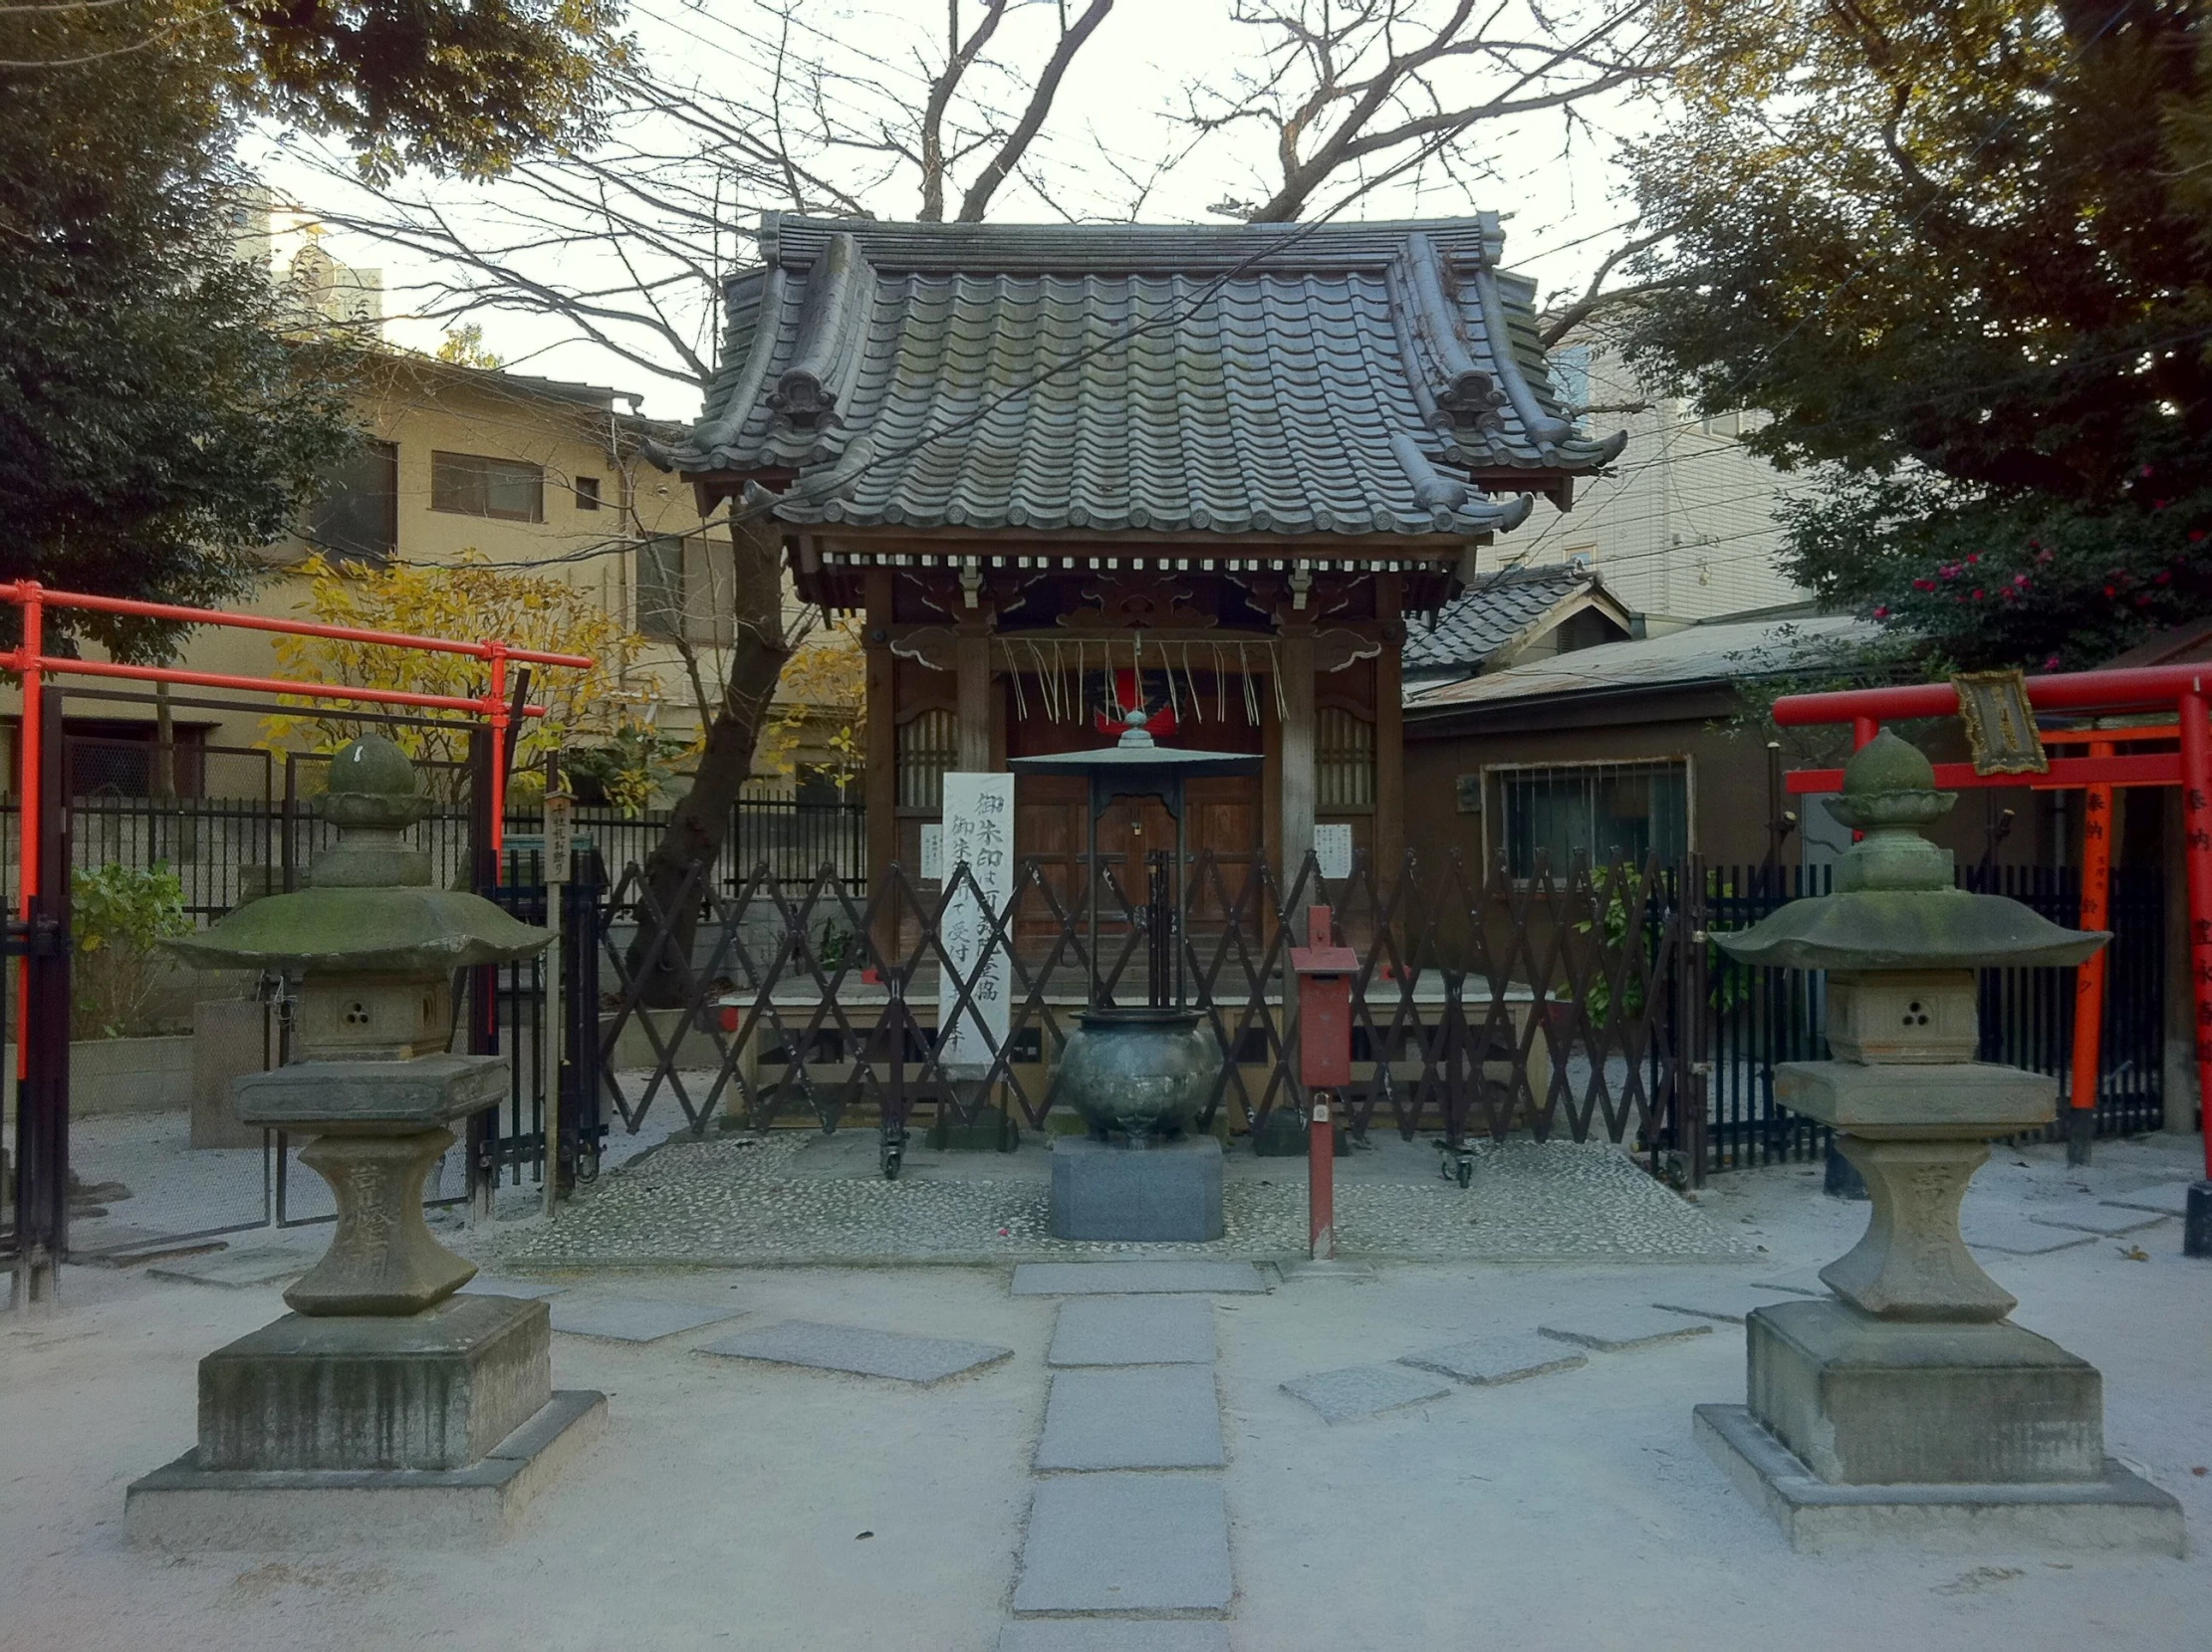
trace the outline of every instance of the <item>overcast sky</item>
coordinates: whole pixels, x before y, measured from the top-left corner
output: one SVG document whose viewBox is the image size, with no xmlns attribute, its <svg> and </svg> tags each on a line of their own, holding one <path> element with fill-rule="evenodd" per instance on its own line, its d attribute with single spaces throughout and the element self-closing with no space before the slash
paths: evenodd
<svg viewBox="0 0 2212 1652">
<path fill-rule="evenodd" d="M 1027 167 L 996 196 L 994 221 L 1063 221 L 1063 215 L 1125 218 L 1139 177 L 1150 176 L 1160 157 L 1190 151 L 1146 195 L 1138 216 L 1153 222 L 1228 222 L 1208 208 L 1226 198 L 1262 198 L 1271 191 L 1273 130 L 1256 121 L 1238 124 L 1191 147 L 1193 132 L 1178 120 L 1196 84 L 1228 89 L 1237 74 L 1264 72 L 1259 32 L 1231 20 L 1231 0 L 1121 0 L 1077 60 Z M 1610 157 L 1618 142 L 1654 118 L 1650 104 L 1615 95 L 1576 108 L 1585 124 L 1571 132 L 1556 114 L 1485 127 L 1487 174 L 1396 181 L 1352 206 L 1345 218 L 1449 216 L 1484 208 L 1507 216 L 1508 263 L 1535 275 L 1546 292 L 1583 283 L 1623 217 Z M 788 25 L 759 0 L 632 0 L 628 25 L 658 76 L 767 101 L 767 44 L 780 28 L 833 72 L 830 95 L 858 123 L 871 108 L 895 109 L 943 58 L 944 0 L 882 0 L 873 6 L 797 1 Z M 678 376 L 654 375 L 551 320 L 502 312 L 482 317 L 486 346 L 518 370 L 598 382 L 643 393 L 645 411 L 674 419 L 696 413 L 698 392 Z M 443 326 L 409 316 L 435 269 L 424 257 L 337 230 L 323 243 L 342 263 L 383 269 L 388 339 L 411 348 L 435 349 Z M 1019 107 L 1025 67 L 1042 61 L 1055 31 L 1050 4 L 1033 0 L 1004 24 L 990 54 L 1003 69 L 979 68 L 969 112 Z M 360 200 L 306 144 L 258 139 L 247 154 L 279 192 L 311 210 L 342 211 Z M 908 219 L 919 205 L 914 172 L 881 156 L 840 150 L 830 163 L 876 216 Z M 409 180 L 405 186 L 434 200 L 453 222 L 490 241 L 501 233 L 514 188 Z M 549 249 L 524 261 L 539 280 L 610 284 L 623 279 L 614 260 Z M 708 305 L 702 289 L 685 297 L 687 323 L 711 356 Z M 679 143 L 670 127 L 632 131 L 649 146 Z M 801 118 L 804 99 L 786 100 Z"/>
</svg>

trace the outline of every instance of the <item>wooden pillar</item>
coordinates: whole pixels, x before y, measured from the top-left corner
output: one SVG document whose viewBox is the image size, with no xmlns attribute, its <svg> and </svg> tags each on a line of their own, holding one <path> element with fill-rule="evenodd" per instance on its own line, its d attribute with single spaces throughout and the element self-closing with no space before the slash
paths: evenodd
<svg viewBox="0 0 2212 1652">
<path fill-rule="evenodd" d="M 1376 604 L 1381 651 L 1373 663 L 1375 800 L 1372 822 L 1373 862 L 1379 886 L 1386 887 L 1399 873 L 1405 844 L 1403 799 L 1404 762 L 1402 704 L 1402 648 L 1405 631 L 1401 613 L 1402 576 L 1387 572 L 1377 578 Z"/>
<path fill-rule="evenodd" d="M 1294 886 L 1312 848 L 1317 797 L 1315 706 L 1315 642 L 1311 628 L 1286 629 L 1280 639 L 1282 726 L 1279 770 L 1281 873 L 1286 893 Z M 1310 885 L 1300 906 L 1312 901 L 1315 891 Z"/>
<path fill-rule="evenodd" d="M 962 626 L 955 644 L 957 711 L 957 765 L 960 772 L 978 773 L 991 771 L 993 722 L 991 701 L 990 630 L 983 625 Z"/>
<path fill-rule="evenodd" d="M 892 617 L 892 570 L 871 568 L 864 575 L 865 752 L 863 779 L 867 867 L 872 894 L 889 863 L 896 857 L 896 733 L 895 662 L 887 640 Z M 877 935 L 877 944 L 889 950 L 889 935 Z"/>
</svg>

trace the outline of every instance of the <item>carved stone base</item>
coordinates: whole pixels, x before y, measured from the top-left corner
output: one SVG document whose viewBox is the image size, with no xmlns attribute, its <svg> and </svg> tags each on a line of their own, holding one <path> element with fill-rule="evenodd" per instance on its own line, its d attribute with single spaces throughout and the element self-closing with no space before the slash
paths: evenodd
<svg viewBox="0 0 2212 1652">
<path fill-rule="evenodd" d="M 431 1235 L 422 1212 L 422 1189 L 429 1166 L 457 1139 L 443 1128 L 398 1135 L 321 1135 L 300 1152 L 300 1161 L 317 1171 L 332 1187 L 339 1211 L 330 1250 L 319 1264 L 284 1294 L 286 1302 L 304 1315 L 410 1315 L 443 1300 L 476 1275 L 476 1266 L 446 1249 Z"/>
<path fill-rule="evenodd" d="M 1903 1322 L 1876 1318 L 1836 1300 L 1809 1299 L 1756 1308 L 1747 1320 L 1749 1405 L 1753 1416 L 1826 1483 L 1854 1485 L 2075 1483 L 2095 1480 L 2102 1472 L 2101 1379 L 2094 1367 L 2040 1335 L 2011 1324 Z"/>
<path fill-rule="evenodd" d="M 1820 1277 L 1845 1300 L 1869 1313 L 1899 1319 L 1996 1321 L 2008 1314 L 2018 1301 L 1982 1269 L 1962 1240 L 1959 1211 L 1968 1183 L 1990 1154 L 1982 1141 L 1878 1141 L 1843 1133 L 1834 1139 L 1840 1152 L 1859 1171 L 1873 1206 L 1865 1233 L 1851 1252 L 1822 1270 Z"/>
</svg>

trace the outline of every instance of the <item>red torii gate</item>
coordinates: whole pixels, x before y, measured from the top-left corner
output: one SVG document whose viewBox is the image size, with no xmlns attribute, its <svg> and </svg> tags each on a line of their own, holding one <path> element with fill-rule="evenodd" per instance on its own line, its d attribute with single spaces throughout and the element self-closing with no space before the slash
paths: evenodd
<svg viewBox="0 0 2212 1652">
<path fill-rule="evenodd" d="M 2029 677 L 2024 685 L 2033 710 L 2102 716 L 2125 713 L 2169 713 L 2172 723 L 2043 733 L 2045 743 L 2087 745 L 2087 756 L 2053 757 L 2045 774 L 1981 774 L 1970 764 L 1936 764 L 1936 786 L 1950 791 L 2016 786 L 2086 792 L 2083 925 L 2099 928 L 2104 922 L 2108 887 L 2110 798 L 2113 787 L 2180 786 L 2183 796 L 2195 1059 L 2205 1130 L 2206 1184 L 2212 1184 L 2212 738 L 2206 685 L 2212 665 L 2170 665 Z M 1775 702 L 1774 722 L 1787 727 L 1850 723 L 1854 748 L 1870 742 L 1884 721 L 1957 715 L 1960 691 L 1949 682 L 1789 696 Z M 2094 1109 L 2105 960 L 2100 952 L 2079 973 L 2072 1105 L 2075 1109 Z M 1793 794 L 1818 794 L 1841 790 L 1842 769 L 1794 771 L 1786 783 Z M 2119 752 L 2115 747 L 2170 742 L 2173 749 Z"/>
<path fill-rule="evenodd" d="M 0 584 L 0 603 L 19 609 L 18 646 L 0 650 L 0 670 L 18 675 L 21 693 L 17 762 L 19 917 L 28 946 L 40 912 L 42 886 L 69 875 L 66 865 L 44 865 L 46 817 L 64 800 L 43 796 L 47 677 L 61 675 L 183 685 L 351 704 L 460 713 L 484 720 L 501 760 L 490 765 L 490 848 L 496 857 L 504 826 L 507 741 L 516 717 L 544 717 L 545 707 L 509 700 L 509 662 L 589 670 L 593 658 L 518 647 L 500 639 L 456 640 L 60 590 L 25 581 Z M 44 618 L 51 609 L 73 609 L 461 655 L 479 660 L 487 667 L 482 695 L 453 696 L 148 666 L 52 654 L 45 650 Z M 19 1298 L 33 1301 L 50 1291 L 66 1236 L 68 1012 L 65 995 L 35 1011 L 31 969 L 25 967 L 18 982 L 17 1048 L 16 1288 Z"/>
</svg>

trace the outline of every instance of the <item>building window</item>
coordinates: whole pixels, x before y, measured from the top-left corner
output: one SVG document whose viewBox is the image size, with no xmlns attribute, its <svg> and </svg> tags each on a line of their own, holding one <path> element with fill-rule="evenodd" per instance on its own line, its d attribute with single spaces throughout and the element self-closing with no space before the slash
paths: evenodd
<svg viewBox="0 0 2212 1652">
<path fill-rule="evenodd" d="M 573 487 L 576 506 L 580 511 L 600 511 L 602 502 L 600 477 L 580 476 L 574 479 Z"/>
<path fill-rule="evenodd" d="M 543 522 L 544 473 L 540 465 L 480 455 L 432 452 L 431 508 L 435 511 L 522 522 Z"/>
<path fill-rule="evenodd" d="M 1346 709 L 1323 707 L 1316 713 L 1316 760 L 1317 808 L 1322 812 L 1367 809 L 1374 807 L 1374 726 Z"/>
<path fill-rule="evenodd" d="M 681 638 L 684 609 L 683 592 L 683 539 L 678 536 L 660 536 L 641 541 L 636 550 L 636 629 L 645 636 L 673 640 Z"/>
<path fill-rule="evenodd" d="M 1501 787 L 1508 871 L 1516 878 L 1536 877 L 1540 865 L 1562 880 L 1576 867 L 1625 862 L 1639 865 L 1650 855 L 1668 863 L 1679 859 L 1689 850 L 1687 761 L 1676 760 L 1641 764 L 1598 764 L 1496 771 Z"/>
<path fill-rule="evenodd" d="M 1554 350 L 1549 358 L 1549 364 L 1558 395 L 1570 420 L 1580 424 L 1592 401 L 1591 386 L 1592 352 L 1589 345 L 1574 345 Z"/>
<path fill-rule="evenodd" d="M 923 711 L 898 726 L 896 747 L 897 769 L 896 800 L 898 808 L 941 812 L 943 775 L 956 765 L 957 721 L 955 712 L 940 709 Z"/>
<path fill-rule="evenodd" d="M 379 565 L 389 561 L 397 550 L 397 447 L 391 442 L 367 441 L 325 473 L 307 517 L 305 536 L 316 549 L 330 557 L 359 564 Z"/>
<path fill-rule="evenodd" d="M 642 635 L 664 640 L 681 640 L 724 648 L 734 640 L 734 572 L 731 548 L 699 536 L 666 535 L 648 538 L 637 543 L 635 557 L 636 628 Z"/>
</svg>

